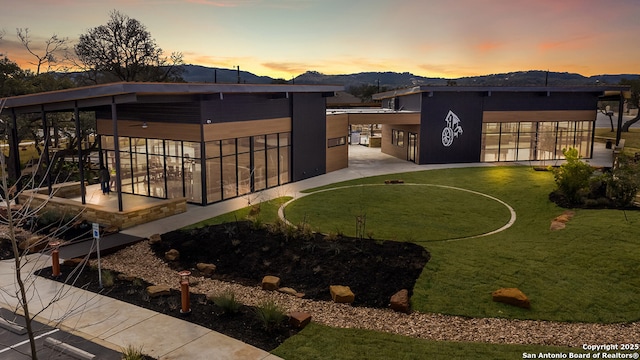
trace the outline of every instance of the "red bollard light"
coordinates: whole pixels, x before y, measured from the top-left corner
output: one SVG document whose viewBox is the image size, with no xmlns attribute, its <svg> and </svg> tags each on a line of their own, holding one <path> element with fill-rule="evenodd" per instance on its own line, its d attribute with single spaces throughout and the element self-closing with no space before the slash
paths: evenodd
<svg viewBox="0 0 640 360">
<path fill-rule="evenodd" d="M 181 308 L 180 312 L 183 314 L 188 314 L 191 312 L 190 305 L 189 281 L 190 273 L 192 272 L 185 270 L 178 273 L 180 277 L 181 297 Z"/>
<path fill-rule="evenodd" d="M 57 241 L 53 241 L 48 244 L 53 248 L 53 249 L 51 253 L 52 261 L 52 276 L 55 277 L 59 277 L 61 274 L 59 256 L 59 252 L 58 248 L 61 242 Z"/>
</svg>

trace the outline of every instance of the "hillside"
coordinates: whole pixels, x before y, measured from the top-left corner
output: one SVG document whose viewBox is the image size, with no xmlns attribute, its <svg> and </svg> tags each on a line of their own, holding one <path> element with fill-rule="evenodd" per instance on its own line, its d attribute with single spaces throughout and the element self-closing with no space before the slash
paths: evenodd
<svg viewBox="0 0 640 360">
<path fill-rule="evenodd" d="M 577 73 L 551 72 L 536 70 L 524 71 L 451 79 L 418 76 L 407 72 L 400 73 L 394 72 L 365 72 L 352 74 L 328 75 L 315 71 L 309 71 L 296 77 L 293 82 L 297 84 L 309 84 L 342 85 L 347 89 L 354 86 L 368 85 L 384 87 L 391 89 L 403 88 L 422 85 L 443 86 L 453 83 L 458 86 L 546 86 L 583 86 L 608 84 L 612 85 L 619 84 L 622 79 L 629 79 L 638 78 L 639 74 L 608 74 L 586 77 Z M 184 65 L 184 79 L 188 82 L 213 82 L 217 80 L 218 83 L 238 83 L 238 71 L 234 69 L 213 68 L 195 65 Z M 240 70 L 240 83 L 246 83 L 263 84 L 280 83 L 283 79 L 276 79 L 266 76 L 258 76 L 246 71 Z"/>
</svg>

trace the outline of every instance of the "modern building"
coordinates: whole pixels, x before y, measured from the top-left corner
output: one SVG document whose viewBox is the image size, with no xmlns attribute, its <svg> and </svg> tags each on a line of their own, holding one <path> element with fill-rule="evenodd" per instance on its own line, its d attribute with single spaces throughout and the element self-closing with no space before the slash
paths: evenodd
<svg viewBox="0 0 640 360">
<path fill-rule="evenodd" d="M 47 115 L 54 112 L 72 112 L 77 120 L 81 111 L 94 113 L 100 144 L 99 164 L 114 171 L 117 194 L 131 194 L 162 199 L 185 198 L 189 203 L 205 205 L 316 176 L 347 167 L 351 128 L 371 126 L 383 153 L 419 164 L 525 161 L 563 159 L 562 149 L 575 146 L 584 158 L 592 157 L 595 120 L 600 100 L 616 101 L 621 105 L 630 88 L 619 86 L 575 87 L 493 87 L 421 86 L 377 94 L 373 98 L 381 102 L 381 109 L 327 109 L 327 99 L 342 90 L 342 86 L 161 83 L 114 83 L 109 84 L 13 97 L 6 100 L 3 113 L 15 119 L 20 114 L 39 114 L 43 121 L 43 133 L 49 133 L 51 127 Z M 119 197 L 119 212 L 123 203 Z"/>
<path fill-rule="evenodd" d="M 79 112 L 91 112 L 95 114 L 97 134 L 100 138 L 100 164 L 113 171 L 118 194 L 125 193 L 167 199 L 185 197 L 188 202 L 204 205 L 326 173 L 326 99 L 344 88 L 338 86 L 219 84 L 168 83 L 113 83 L 109 84 L 7 98 L 3 113 L 14 118 L 21 114 L 42 115 L 44 134 L 48 133 L 50 126 L 47 115 L 53 112 L 74 112 L 77 119 Z"/>
<path fill-rule="evenodd" d="M 381 151 L 390 155 L 420 164 L 526 161 L 550 160 L 563 159 L 563 149 L 575 147 L 583 158 L 592 158 L 595 121 L 600 101 L 616 101 L 622 107 L 625 98 L 630 96 L 628 87 L 618 86 L 560 87 L 495 87 L 419 86 L 411 88 L 386 92 L 374 95 L 374 99 L 381 101 L 381 109 L 373 110 L 352 109 L 344 110 L 331 109 L 328 113 L 327 122 L 329 129 L 345 128 L 349 126 L 369 124 L 379 124 L 382 128 Z M 328 169 L 344 167 L 346 152 L 328 149 L 328 153 L 336 157 L 327 160 Z M 342 143 L 337 134 L 331 133 L 329 145 Z"/>
</svg>

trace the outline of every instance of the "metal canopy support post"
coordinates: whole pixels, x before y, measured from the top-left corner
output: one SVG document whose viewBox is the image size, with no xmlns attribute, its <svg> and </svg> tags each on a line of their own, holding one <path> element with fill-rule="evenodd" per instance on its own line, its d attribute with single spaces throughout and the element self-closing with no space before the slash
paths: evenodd
<svg viewBox="0 0 640 360">
<path fill-rule="evenodd" d="M 616 143 L 615 141 L 616 146 L 619 146 L 620 140 L 621 139 L 622 125 L 624 105 L 624 94 L 621 90 L 620 95 L 618 111 L 618 121 L 616 135 Z"/>
<path fill-rule="evenodd" d="M 120 158 L 119 139 L 117 121 L 117 113 L 115 97 L 112 97 L 111 108 L 112 121 L 114 142 L 114 155 L 115 159 L 116 181 L 116 190 L 118 201 L 118 211 L 123 212 L 123 202 L 121 189 L 121 167 Z"/>
<path fill-rule="evenodd" d="M 12 114 L 11 137 L 12 141 L 10 141 L 10 151 L 14 153 L 13 160 L 13 164 L 11 164 L 15 171 L 16 181 L 21 178 L 21 171 L 19 142 L 17 128 L 17 115 L 14 108 L 12 108 Z M 17 191 L 21 190 L 20 182 L 17 182 Z"/>
<path fill-rule="evenodd" d="M 44 159 L 47 167 L 46 174 L 46 178 L 48 190 L 48 194 L 51 196 L 53 193 L 52 181 L 51 176 L 51 160 L 49 152 L 49 148 L 50 130 L 45 110 L 44 111 L 44 106 L 41 106 L 41 114 L 43 127 L 44 137 Z"/>
<path fill-rule="evenodd" d="M 84 166 L 82 152 L 82 137 L 80 125 L 79 112 L 78 105 L 77 107 L 77 100 L 74 104 L 74 112 L 76 132 L 77 143 L 78 149 L 78 162 L 80 179 L 81 197 L 81 202 L 83 205 L 86 204 L 86 192 L 84 170 Z"/>
</svg>

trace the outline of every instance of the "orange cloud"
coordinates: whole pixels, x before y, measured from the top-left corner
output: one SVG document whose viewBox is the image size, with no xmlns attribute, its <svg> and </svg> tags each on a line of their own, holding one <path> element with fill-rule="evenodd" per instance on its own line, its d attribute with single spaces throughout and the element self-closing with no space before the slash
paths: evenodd
<svg viewBox="0 0 640 360">
<path fill-rule="evenodd" d="M 260 65 L 270 70 L 275 71 L 280 73 L 297 74 L 303 73 L 311 69 L 317 68 L 318 66 L 311 65 L 302 63 L 278 62 L 269 62 L 265 63 L 261 63 Z"/>
<path fill-rule="evenodd" d="M 574 50 L 583 48 L 587 47 L 593 43 L 598 36 L 586 35 L 585 36 L 575 37 L 574 38 L 557 41 L 548 41 L 539 43 L 537 46 L 539 50 L 544 52 L 558 49 L 563 50 Z"/>
<path fill-rule="evenodd" d="M 495 42 L 487 41 L 485 41 L 475 46 L 476 50 L 483 53 L 493 51 L 503 46 L 503 44 Z"/>
</svg>

